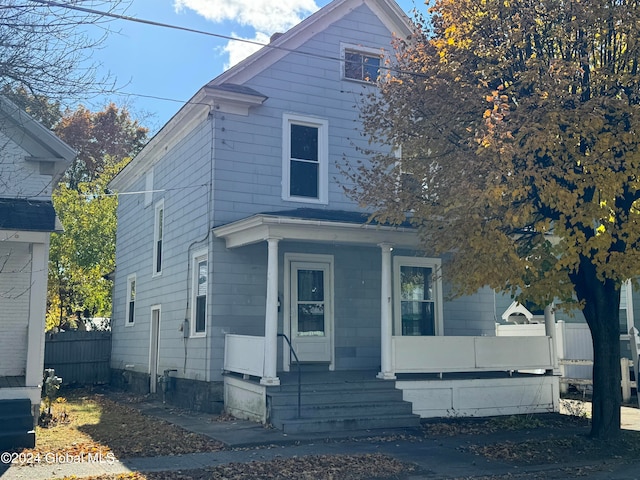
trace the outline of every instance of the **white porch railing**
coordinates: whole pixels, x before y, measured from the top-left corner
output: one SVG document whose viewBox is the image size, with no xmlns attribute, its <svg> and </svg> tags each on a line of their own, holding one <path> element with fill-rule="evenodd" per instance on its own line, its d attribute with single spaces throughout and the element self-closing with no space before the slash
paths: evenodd
<svg viewBox="0 0 640 480">
<path fill-rule="evenodd" d="M 520 370 L 533 369 L 553 369 L 553 361 L 551 339 L 545 336 L 518 337 L 426 336 L 416 337 L 392 337 L 392 361 L 394 373 L 431 373 Z M 230 334 L 225 335 L 224 370 L 250 376 L 263 377 L 265 337 Z"/>
<path fill-rule="evenodd" d="M 264 373 L 264 359 L 265 337 L 231 334 L 225 334 L 224 364 L 223 370 L 250 376 L 262 377 Z"/>
<path fill-rule="evenodd" d="M 393 336 L 392 341 L 392 353 L 393 369 L 395 373 L 433 373 L 524 370 L 533 369 L 553 369 L 553 351 L 550 337 L 543 336 L 523 337 L 493 337 L 453 336 L 413 337 Z"/>
</svg>

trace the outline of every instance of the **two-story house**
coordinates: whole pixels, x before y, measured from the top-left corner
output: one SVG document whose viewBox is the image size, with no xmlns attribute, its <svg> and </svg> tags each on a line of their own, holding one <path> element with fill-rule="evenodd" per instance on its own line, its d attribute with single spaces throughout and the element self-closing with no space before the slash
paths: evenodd
<svg viewBox="0 0 640 480">
<path fill-rule="evenodd" d="M 47 129 L 7 99 L 0 96 L 0 420 L 2 424 L 0 431 L 0 449 L 34 446 L 35 439 L 34 428 L 39 412 L 43 374 L 46 300 L 50 233 L 60 229 L 51 199 L 52 191 L 76 153 Z"/>
<path fill-rule="evenodd" d="M 417 416 L 466 415 L 547 411 L 557 410 L 558 380 L 552 375 L 509 375 L 520 368 L 553 369 L 550 337 L 502 339 L 494 336 L 494 294 L 488 290 L 454 301 L 445 301 L 446 289 L 440 276 L 441 260 L 424 254 L 414 228 L 367 223 L 367 212 L 344 194 L 340 167 L 346 160 L 367 162 L 360 149 L 369 143 L 360 133 L 358 107 L 362 94 L 375 90 L 375 80 L 393 60 L 391 38 L 409 36 L 411 23 L 393 0 L 335 0 L 287 32 L 273 37 L 270 44 L 202 87 L 110 184 L 119 194 L 115 287 L 114 291 L 112 365 L 114 380 L 144 391 L 163 392 L 167 401 L 211 411 L 221 411 L 274 424 L 286 430 L 415 425 Z M 296 400 L 297 367 L 302 366 L 301 407 Z"/>
</svg>

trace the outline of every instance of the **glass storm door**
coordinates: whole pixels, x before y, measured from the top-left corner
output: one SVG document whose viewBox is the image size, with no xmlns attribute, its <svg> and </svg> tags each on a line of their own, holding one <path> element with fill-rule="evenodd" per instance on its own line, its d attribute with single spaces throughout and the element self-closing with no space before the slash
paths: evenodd
<svg viewBox="0 0 640 480">
<path fill-rule="evenodd" d="M 329 264 L 301 262 L 291 262 L 291 270 L 291 330 L 293 346 L 301 362 L 331 362 L 331 296 L 329 277 Z"/>
</svg>

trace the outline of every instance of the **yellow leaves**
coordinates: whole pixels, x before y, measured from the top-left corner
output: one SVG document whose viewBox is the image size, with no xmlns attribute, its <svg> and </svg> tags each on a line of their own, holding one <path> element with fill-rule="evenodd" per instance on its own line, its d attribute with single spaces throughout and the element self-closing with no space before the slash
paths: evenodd
<svg viewBox="0 0 640 480">
<path fill-rule="evenodd" d="M 596 234 L 598 235 L 602 234 L 606 232 L 606 227 L 602 224 L 600 224 L 596 229 Z"/>
</svg>

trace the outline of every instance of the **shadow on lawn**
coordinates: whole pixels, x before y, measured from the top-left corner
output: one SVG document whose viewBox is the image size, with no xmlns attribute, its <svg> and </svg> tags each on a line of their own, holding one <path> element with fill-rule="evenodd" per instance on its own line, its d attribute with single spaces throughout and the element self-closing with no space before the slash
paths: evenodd
<svg viewBox="0 0 640 480">
<path fill-rule="evenodd" d="M 91 393 L 83 397 L 83 401 L 92 402 L 98 405 L 101 410 L 99 423 L 93 424 L 86 424 L 78 427 L 79 431 L 88 435 L 97 443 L 108 448 L 118 459 L 136 457 L 146 457 L 183 454 L 201 452 L 217 451 L 223 449 L 223 444 L 204 436 L 190 432 L 164 421 L 151 416 L 144 415 L 134 407 L 125 404 L 126 396 L 116 402 L 104 394 Z"/>
</svg>

